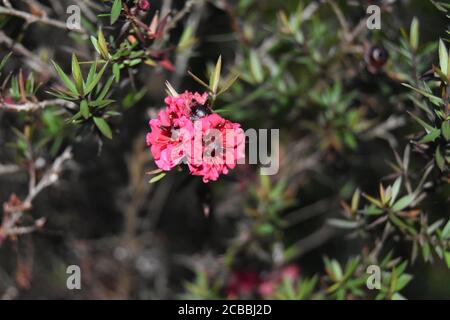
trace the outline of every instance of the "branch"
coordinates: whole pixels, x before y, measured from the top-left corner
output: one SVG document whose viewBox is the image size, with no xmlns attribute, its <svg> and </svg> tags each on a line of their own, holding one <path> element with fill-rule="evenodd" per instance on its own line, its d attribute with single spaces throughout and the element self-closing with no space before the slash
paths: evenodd
<svg viewBox="0 0 450 320">
<path fill-rule="evenodd" d="M 84 34 L 87 32 L 83 29 L 74 29 L 72 30 L 68 29 L 66 23 L 43 16 L 43 17 L 36 16 L 26 12 L 17 10 L 13 8 L 7 8 L 0 5 L 0 14 L 4 14 L 21 18 L 25 20 L 27 24 L 40 23 L 48 25 L 68 31 L 73 31 L 77 33 Z"/>
<path fill-rule="evenodd" d="M 16 172 L 20 170 L 19 166 L 18 166 L 14 164 L 0 164 L 0 175 L 2 175 L 11 174 Z"/>
<path fill-rule="evenodd" d="M 10 49 L 14 52 L 19 54 L 27 58 L 26 63 L 30 65 L 31 68 L 39 73 L 49 74 L 54 76 L 55 74 L 54 70 L 48 65 L 43 62 L 39 57 L 34 54 L 21 44 L 16 42 L 9 37 L 2 31 L 0 29 L 0 42 L 6 45 Z"/>
<path fill-rule="evenodd" d="M 72 158 L 72 152 L 69 146 L 58 158 L 56 158 L 51 167 L 44 175 L 36 185 L 30 189 L 29 193 L 24 203 L 31 205 L 31 203 L 36 196 L 38 194 L 44 189 L 57 182 L 59 179 L 60 174 L 63 168 L 64 163 Z"/>
<path fill-rule="evenodd" d="M 0 103 L 0 111 L 2 108 L 7 110 L 19 112 L 33 112 L 38 110 L 43 109 L 49 106 L 59 106 L 66 107 L 72 109 L 76 107 L 75 103 L 61 99 L 53 99 L 49 100 L 46 100 L 38 102 L 28 102 L 21 104 Z"/>
<path fill-rule="evenodd" d="M 34 165 L 30 165 L 29 173 L 30 175 L 29 191 L 23 203 L 14 195 L 11 196 L 10 201 L 3 205 L 3 218 L 2 223 L 0 226 L 0 244 L 9 237 L 32 232 L 43 227 L 45 223 L 45 218 L 42 218 L 35 220 L 33 225 L 27 226 L 17 226 L 24 213 L 32 208 L 32 202 L 39 193 L 46 188 L 54 184 L 58 181 L 65 162 L 72 158 L 71 148 L 69 146 L 61 155 L 56 158 L 50 168 L 45 173 L 38 183 L 35 182 L 35 169 Z"/>
</svg>

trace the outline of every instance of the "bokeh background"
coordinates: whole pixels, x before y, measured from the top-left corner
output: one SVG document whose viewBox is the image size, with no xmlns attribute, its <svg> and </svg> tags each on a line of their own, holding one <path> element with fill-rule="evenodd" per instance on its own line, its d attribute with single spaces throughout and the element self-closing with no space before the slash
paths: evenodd
<svg viewBox="0 0 450 320">
<path fill-rule="evenodd" d="M 438 63 L 438 40 L 447 37 L 448 18 L 430 1 L 417 0 L 379 1 L 252 1 L 149 1 L 150 8 L 135 14 L 148 25 L 156 12 L 180 18 L 151 49 L 167 52 L 164 58 L 172 65 L 140 63 L 122 70 L 121 79 L 110 91 L 118 116 L 110 120 L 114 139 L 105 139 L 92 126 L 68 124 L 60 106 L 53 106 L 34 112 L 13 112 L 0 108 L 0 164 L 12 164 L 13 170 L 0 174 L 0 202 L 7 203 L 13 193 L 22 201 L 27 194 L 29 178 L 27 158 L 21 155 L 17 132 L 31 131 L 34 159 L 41 161 L 38 178 L 67 145 L 72 147 L 73 158 L 66 163 L 57 182 L 39 193 L 19 224 L 26 225 L 44 216 L 46 224 L 34 232 L 4 239 L 0 247 L 0 297 L 7 299 L 160 299 L 197 298 L 292 298 L 281 279 L 286 275 L 295 281 L 316 277 L 315 288 L 301 298 L 374 298 L 376 294 L 362 286 L 362 295 L 348 291 L 337 297 L 326 291 L 332 284 L 323 257 L 337 260 L 342 266 L 352 257 L 360 257 L 356 274 L 364 276 L 367 259 L 381 237 L 383 229 L 359 231 L 331 226 L 329 219 L 343 219 L 343 201 L 350 202 L 357 187 L 371 195 L 377 194 L 380 182 L 388 186 L 396 176 L 396 153 L 403 157 L 405 149 L 421 130 L 407 112 L 422 112 L 410 99 L 412 91 L 400 83 L 417 83 L 420 76 Z M 223 62 L 223 76 L 238 72 L 241 78 L 215 102 L 222 116 L 239 123 L 244 128 L 275 128 L 280 130 L 280 170 L 275 176 L 260 176 L 258 165 L 242 165 L 217 181 L 204 184 L 199 177 L 190 176 L 185 168 L 171 171 L 161 180 L 150 185 L 148 172 L 156 168 L 145 141 L 149 121 L 164 104 L 166 79 L 178 90 L 204 91 L 187 73 L 188 69 L 205 80 L 220 54 Z M 71 4 L 80 5 L 85 36 L 38 22 L 27 24 L 21 17 L 0 13 L 0 48 L 2 57 L 15 48 L 2 73 L 2 82 L 8 74 L 31 73 L 42 85 L 34 96 L 41 101 L 49 98 L 48 90 L 61 82 L 52 70 L 51 59 L 70 74 L 71 54 L 76 53 L 79 61 L 91 61 L 98 55 L 89 39 L 101 25 L 111 49 L 134 31 L 123 16 L 112 26 L 108 17 L 97 15 L 110 12 L 112 1 L 88 1 L 11 0 L 13 9 L 62 21 L 67 19 L 65 8 Z M 400 291 L 407 299 L 450 298 L 450 271 L 444 260 L 411 259 L 412 241 L 400 233 L 391 235 L 381 246 L 380 258 L 391 254 L 409 262 L 405 271 L 414 278 Z M 431 177 L 440 180 L 428 190 L 420 208 L 430 221 L 450 218 L 448 173 L 432 172 Z M 427 160 L 411 144 L 410 169 L 412 181 L 421 180 Z M 368 30 L 365 25 L 366 9 L 371 3 L 381 7 L 381 30 Z M 82 269 L 82 290 L 67 290 L 66 267 L 75 264 Z M 419 46 L 411 57 L 403 32 L 409 35 L 414 16 L 419 23 Z M 36 136 L 49 138 L 38 149 Z M 382 55 L 381 60 L 373 62 L 373 50 Z M 130 8 L 140 4 L 124 1 Z M 32 63 L 36 58 L 45 68 Z M 10 91 L 3 89 L 2 100 Z M 27 49 L 18 51 L 16 43 Z"/>
</svg>

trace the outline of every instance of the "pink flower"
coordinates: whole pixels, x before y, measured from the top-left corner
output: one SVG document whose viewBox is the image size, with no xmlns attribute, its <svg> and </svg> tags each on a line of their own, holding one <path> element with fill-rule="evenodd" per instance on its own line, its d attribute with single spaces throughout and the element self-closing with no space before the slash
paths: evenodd
<svg viewBox="0 0 450 320">
<path fill-rule="evenodd" d="M 168 171 L 177 165 L 180 164 L 185 156 L 185 149 L 184 147 L 191 137 L 192 123 L 187 117 L 178 115 L 166 108 L 160 111 L 157 119 L 150 120 L 151 132 L 147 134 L 146 140 L 148 145 L 151 146 L 151 152 L 158 167 L 163 170 Z"/>
<path fill-rule="evenodd" d="M 204 93 L 203 96 L 196 92 L 196 93 L 185 91 L 185 92 L 175 97 L 169 96 L 165 98 L 165 102 L 170 111 L 175 113 L 179 116 L 185 116 L 190 117 L 194 108 L 199 105 L 202 106 L 206 104 L 208 97 L 208 93 Z"/>
<path fill-rule="evenodd" d="M 233 123 L 223 118 L 216 114 L 210 114 L 197 121 L 194 125 L 195 129 L 194 134 L 201 132 L 202 140 L 198 139 L 194 139 L 194 144 L 192 148 L 193 154 L 190 154 L 188 160 L 189 169 L 193 175 L 202 176 L 204 182 L 213 181 L 217 180 L 220 174 L 227 174 L 229 170 L 235 168 L 237 161 L 245 156 L 244 144 L 245 140 L 245 135 L 239 124 Z"/>
<path fill-rule="evenodd" d="M 226 289 L 227 299 L 235 299 L 239 297 L 250 297 L 254 292 L 258 285 L 260 281 L 259 275 L 257 272 L 249 271 L 234 271 L 229 279 Z"/>
<path fill-rule="evenodd" d="M 150 8 L 150 4 L 148 0 L 139 0 L 138 5 L 140 10 L 145 11 L 146 11 Z"/>
<path fill-rule="evenodd" d="M 299 277 L 299 269 L 297 265 L 290 265 L 284 266 L 281 270 L 277 270 L 273 271 L 266 277 L 264 281 L 261 282 L 258 288 L 259 294 L 264 298 L 271 298 L 273 295 L 277 286 L 285 279 L 293 283 L 297 282 Z"/>
<path fill-rule="evenodd" d="M 208 98 L 208 93 L 200 94 L 187 91 L 177 96 L 169 96 L 165 98 L 166 108 L 160 111 L 157 118 L 150 121 L 151 132 L 147 136 L 147 143 L 151 148 L 151 152 L 158 167 L 167 171 L 185 160 L 192 175 L 202 176 L 205 183 L 217 180 L 221 174 L 226 174 L 237 165 L 238 160 L 245 157 L 245 135 L 239 124 L 227 120 L 212 112 L 207 104 Z"/>
</svg>

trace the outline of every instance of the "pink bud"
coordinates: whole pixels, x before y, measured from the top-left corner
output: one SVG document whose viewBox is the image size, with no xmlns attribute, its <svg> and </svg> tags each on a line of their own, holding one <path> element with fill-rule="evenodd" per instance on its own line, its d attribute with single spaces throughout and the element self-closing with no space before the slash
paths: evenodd
<svg viewBox="0 0 450 320">
<path fill-rule="evenodd" d="M 150 8 L 150 4 L 148 0 L 140 0 L 138 4 L 140 10 L 145 11 L 146 11 Z"/>
</svg>

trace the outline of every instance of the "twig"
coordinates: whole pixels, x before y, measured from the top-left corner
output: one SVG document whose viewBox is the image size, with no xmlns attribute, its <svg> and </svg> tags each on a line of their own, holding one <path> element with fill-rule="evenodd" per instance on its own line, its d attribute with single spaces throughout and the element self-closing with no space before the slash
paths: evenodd
<svg viewBox="0 0 450 320">
<path fill-rule="evenodd" d="M 11 197 L 11 200 L 3 205 L 3 218 L 2 223 L 0 226 L 0 244 L 8 237 L 19 235 L 32 232 L 42 227 L 45 223 L 45 218 L 41 218 L 35 221 L 33 225 L 21 227 L 17 226 L 25 211 L 32 209 L 32 202 L 34 199 L 40 192 L 58 181 L 65 162 L 72 158 L 71 148 L 69 147 L 57 158 L 56 158 L 51 166 L 45 173 L 36 185 L 35 178 L 36 174 L 34 165 L 29 166 L 30 181 L 28 194 L 23 202 L 20 202 L 17 197 Z"/>
<path fill-rule="evenodd" d="M 176 26 L 179 21 L 184 18 L 184 16 L 190 12 L 193 6 L 197 3 L 201 3 L 204 1 L 202 0 L 187 0 L 182 10 L 179 11 L 167 25 L 165 29 L 166 34 L 167 33 Z"/>
<path fill-rule="evenodd" d="M 19 171 L 20 167 L 16 165 L 12 164 L 0 164 L 0 175 L 3 175 L 15 173 L 18 171 Z"/>
<path fill-rule="evenodd" d="M 0 111 L 2 108 L 7 110 L 19 112 L 32 112 L 43 109 L 49 106 L 61 106 L 66 107 L 72 109 L 76 107 L 76 106 L 73 102 L 60 99 L 53 99 L 49 100 L 46 100 L 38 102 L 27 102 L 22 104 L 0 103 Z"/>
<path fill-rule="evenodd" d="M 69 30 L 65 22 L 63 22 L 43 16 L 43 17 L 36 16 L 26 12 L 17 10 L 13 8 L 7 8 L 0 5 L 0 14 L 4 14 L 21 18 L 25 20 L 27 24 L 40 23 L 48 25 L 68 31 L 72 31 L 77 33 L 84 34 L 87 32 L 83 29 L 77 29 Z"/>
<path fill-rule="evenodd" d="M 327 242 L 336 235 L 336 231 L 324 225 L 323 227 L 316 231 L 310 235 L 296 242 L 294 245 L 297 249 L 295 253 L 291 258 L 291 260 L 299 258 L 305 254 L 319 247 Z"/>
<path fill-rule="evenodd" d="M 64 163 L 72 158 L 72 152 L 69 146 L 58 158 L 56 158 L 51 167 L 44 175 L 37 184 L 29 193 L 25 200 L 25 204 L 29 203 L 31 206 L 31 203 L 37 194 L 38 194 L 44 189 L 57 182 L 59 178 L 60 172 L 62 171 Z"/>
<path fill-rule="evenodd" d="M 183 76 L 185 75 L 188 63 L 193 53 L 194 45 L 185 51 L 181 53 L 176 56 L 175 67 L 176 72 L 173 75 L 171 82 L 175 87 L 179 86 Z M 197 33 L 196 32 L 204 11 L 204 2 L 203 1 L 196 3 L 196 9 L 190 16 L 185 25 L 192 28 L 193 34 Z"/>
<path fill-rule="evenodd" d="M 332 0 L 328 0 L 329 3 L 335 13 L 338 20 L 343 30 L 344 41 L 347 42 L 349 42 L 350 38 L 350 30 L 346 20 L 342 12 L 337 4 Z"/>
<path fill-rule="evenodd" d="M 4 44 L 14 52 L 19 54 L 27 58 L 25 63 L 29 64 L 32 69 L 39 73 L 47 74 L 51 75 L 55 75 L 54 70 L 48 65 L 41 61 L 41 59 L 34 54 L 21 44 L 17 43 L 8 36 L 2 31 L 0 29 L 0 43 Z"/>
</svg>

